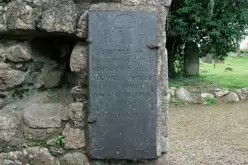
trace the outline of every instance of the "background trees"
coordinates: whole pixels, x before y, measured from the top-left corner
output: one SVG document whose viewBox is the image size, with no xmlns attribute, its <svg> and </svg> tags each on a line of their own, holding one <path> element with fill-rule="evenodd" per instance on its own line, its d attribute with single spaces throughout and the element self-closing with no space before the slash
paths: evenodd
<svg viewBox="0 0 248 165">
<path fill-rule="evenodd" d="M 248 24 L 248 0 L 177 0 L 173 0 L 168 18 L 167 39 L 167 45 L 169 61 L 169 76 L 171 77 L 182 74 L 184 72 L 185 60 L 190 54 L 185 54 L 187 47 L 194 47 L 193 44 L 197 44 L 199 48 L 200 56 L 204 56 L 211 53 L 215 59 L 223 59 L 230 51 L 236 51 L 238 44 L 244 35 Z"/>
</svg>

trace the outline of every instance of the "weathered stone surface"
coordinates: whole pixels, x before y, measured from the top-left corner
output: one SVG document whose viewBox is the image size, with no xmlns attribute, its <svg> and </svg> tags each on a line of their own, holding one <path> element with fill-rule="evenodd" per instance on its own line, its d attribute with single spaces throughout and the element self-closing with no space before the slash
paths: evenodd
<svg viewBox="0 0 248 165">
<path fill-rule="evenodd" d="M 224 98 L 226 102 L 227 101 L 229 103 L 234 103 L 239 102 L 239 97 L 236 93 L 232 92 L 228 93 Z"/>
<path fill-rule="evenodd" d="M 149 5 L 153 6 L 154 4 L 154 6 L 158 5 L 165 6 L 169 7 L 171 3 L 171 0 L 120 0 L 121 2 L 122 3 L 126 5 Z"/>
<path fill-rule="evenodd" d="M 243 94 L 247 95 L 248 93 L 248 88 L 243 88 L 241 89 Z"/>
<path fill-rule="evenodd" d="M 241 89 L 237 89 L 236 91 L 235 89 L 235 93 L 239 95 L 243 94 Z"/>
<path fill-rule="evenodd" d="M 165 97 L 168 92 L 168 76 L 167 65 L 168 61 L 167 56 L 167 52 L 166 47 L 160 47 L 157 52 L 158 52 L 158 67 L 157 71 L 158 83 L 157 98 L 158 96 L 157 103 L 157 108 L 158 106 L 157 114 L 158 118 L 157 123 L 157 154 L 159 155 L 164 152 L 167 152 L 166 147 L 167 149 L 167 138 L 168 134 L 167 129 L 167 118 L 168 100 L 165 99 Z M 165 45 L 166 43 L 166 36 L 165 29 L 166 21 L 165 17 L 168 13 L 168 9 L 163 6 L 138 6 L 140 5 L 132 6 L 126 6 L 116 3 L 112 3 L 111 5 L 106 3 L 98 3 L 100 4 L 95 4 L 90 7 L 89 11 L 125 11 L 123 12 L 130 11 L 145 11 L 158 13 L 157 32 L 158 39 L 157 40 L 157 44 L 160 45 Z"/>
<path fill-rule="evenodd" d="M 65 148 L 70 149 L 77 149 L 82 148 L 86 146 L 84 131 L 80 129 L 76 128 L 72 128 L 70 124 L 68 123 L 62 133 L 62 135 L 66 136 L 65 140 L 66 144 L 65 143 Z"/>
<path fill-rule="evenodd" d="M 228 91 L 219 91 L 215 93 L 216 97 L 220 97 L 219 98 L 224 96 L 228 94 L 230 92 Z"/>
<path fill-rule="evenodd" d="M 174 97 L 176 92 L 176 90 L 174 89 L 169 89 L 169 91 L 170 95 Z"/>
<path fill-rule="evenodd" d="M 28 148 L 21 151 L 17 151 L 13 152 L 5 153 L 0 154 L 0 164 L 5 165 L 59 165 L 59 161 L 55 158 L 49 153 L 48 149 L 44 148 L 36 147 L 31 147 L 33 148 Z"/>
<path fill-rule="evenodd" d="M 0 69 L 0 90 L 6 90 L 11 89 L 20 85 L 25 81 L 25 73 L 20 71 L 9 69 Z"/>
<path fill-rule="evenodd" d="M 80 16 L 77 27 L 77 31 L 76 35 L 80 38 L 87 38 L 88 36 L 88 11 L 86 11 Z"/>
<path fill-rule="evenodd" d="M 113 157 L 114 159 L 151 158 L 156 158 L 156 124 L 157 120 L 156 115 L 157 108 L 156 104 L 157 96 L 157 57 L 156 59 L 157 51 L 154 49 L 150 49 L 145 43 L 153 45 L 157 45 L 157 37 L 156 26 L 150 26 L 156 24 L 157 20 L 156 14 L 147 12 L 90 12 L 89 19 L 89 38 L 92 38 L 92 44 L 90 44 L 90 58 L 89 63 L 90 73 L 89 77 L 90 83 L 89 89 L 90 111 L 91 116 L 89 120 L 98 120 L 93 124 L 89 125 L 90 152 L 93 157 L 97 159 L 104 159 L 107 157 Z M 109 105 L 109 100 L 115 100 L 115 103 Z M 97 22 L 103 22 L 99 25 Z M 135 23 L 139 21 L 139 25 Z M 145 121 L 149 120 L 149 124 Z M 101 147 L 99 150 L 99 144 Z"/>
<path fill-rule="evenodd" d="M 16 145 L 17 145 L 23 142 L 22 135 L 21 137 L 20 130 L 20 126 L 21 122 L 20 121 L 17 117 L 10 113 L 5 112 L 1 112 L 0 115 L 0 146 L 3 146 L 7 144 Z"/>
<path fill-rule="evenodd" d="M 72 33 L 76 33 L 76 29 L 78 17 L 79 17 L 78 14 L 76 7 L 76 5 L 72 2 L 74 1 L 68 1 L 66 2 L 62 1 L 64 2 L 46 10 L 42 13 L 41 20 L 40 24 L 38 25 L 40 29 L 45 30 L 49 32 L 59 32 Z"/>
<path fill-rule="evenodd" d="M 0 62 L 0 69 L 10 69 L 12 67 L 10 65 L 6 63 Z"/>
<path fill-rule="evenodd" d="M 60 128 L 50 128 L 46 129 L 42 128 L 44 129 L 31 128 L 27 126 L 23 126 L 23 132 L 25 139 L 32 140 L 45 140 L 51 136 L 53 135 L 54 136 L 58 136 L 60 134 L 59 129 Z"/>
<path fill-rule="evenodd" d="M 78 86 L 74 87 L 71 91 L 71 94 L 75 100 L 75 101 L 80 102 L 82 102 L 86 100 L 87 90 L 88 89 L 83 89 L 82 87 Z"/>
<path fill-rule="evenodd" d="M 74 127 L 83 127 L 85 125 L 84 121 L 85 119 L 86 111 L 83 110 L 84 103 L 79 103 L 79 102 L 77 103 L 73 103 L 69 104 L 66 108 L 66 110 L 70 118 L 73 122 L 74 123 Z"/>
<path fill-rule="evenodd" d="M 24 113 L 23 117 L 24 121 L 29 127 L 34 128 L 57 128 L 61 126 L 61 114 L 60 112 L 61 108 L 61 104 L 51 103 L 49 104 L 33 104 L 29 106 L 24 109 Z"/>
<path fill-rule="evenodd" d="M 70 67 L 72 72 L 80 72 L 85 71 L 87 70 L 88 62 L 88 48 L 87 46 L 80 43 L 76 45 L 75 46 L 72 52 L 70 59 Z"/>
<path fill-rule="evenodd" d="M 61 81 L 62 76 L 64 72 L 64 70 L 53 70 L 53 71 L 45 73 L 44 78 L 44 84 L 46 88 L 51 88 L 59 86 Z"/>
<path fill-rule="evenodd" d="M 35 30 L 35 22 L 36 16 L 33 8 L 26 3 L 24 2 L 12 1 L 12 2 L 8 4 L 6 15 L 7 29 L 10 30 Z"/>
<path fill-rule="evenodd" d="M 184 67 L 184 74 L 187 76 L 197 76 L 199 75 L 200 67 L 199 69 L 200 65 L 199 60 L 200 55 L 198 45 L 196 43 L 192 42 L 191 43 L 187 43 L 185 49 Z"/>
<path fill-rule="evenodd" d="M 90 165 L 89 161 L 86 155 L 81 153 L 69 153 L 60 158 L 60 164 L 63 165 Z"/>
<path fill-rule="evenodd" d="M 0 62 L 4 62 L 6 59 L 5 53 L 5 49 L 3 45 L 0 44 Z M 1 30 L 1 29 L 0 28 L 0 30 Z"/>
<path fill-rule="evenodd" d="M 176 90 L 176 97 L 183 101 L 191 103 L 198 103 L 199 101 L 198 97 L 194 95 L 193 96 L 190 92 L 183 88 L 180 88 Z"/>
<path fill-rule="evenodd" d="M 212 99 L 216 97 L 212 94 L 210 93 L 202 93 L 201 96 L 203 99 Z"/>
<path fill-rule="evenodd" d="M 28 44 L 26 43 L 18 43 L 20 44 L 13 45 L 11 46 L 5 51 L 7 60 L 14 62 L 25 62 L 31 60 L 32 56 L 31 58 L 31 51 Z"/>
</svg>

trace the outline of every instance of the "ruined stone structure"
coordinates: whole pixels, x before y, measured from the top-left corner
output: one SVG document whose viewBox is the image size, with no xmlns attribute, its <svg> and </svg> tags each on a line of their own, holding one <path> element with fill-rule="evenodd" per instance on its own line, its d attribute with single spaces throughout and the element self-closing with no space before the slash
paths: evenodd
<svg viewBox="0 0 248 165">
<path fill-rule="evenodd" d="M 90 165 L 112 164 L 116 165 L 135 164 L 165 165 L 167 134 L 167 85 L 167 54 L 165 46 L 166 38 L 165 30 L 166 18 L 171 0 L 0 0 L 0 164 L 7 165 Z M 88 128 L 94 121 L 88 120 L 89 106 L 89 79 L 90 75 L 89 56 L 89 44 L 93 43 L 89 37 L 88 26 L 90 12 L 104 12 L 102 11 L 119 12 L 144 12 L 153 13 L 156 18 L 155 28 L 157 45 L 155 52 L 156 56 L 156 67 L 154 71 L 156 75 L 156 110 L 155 131 L 156 137 L 154 159 L 150 160 L 139 160 L 134 157 L 132 160 L 111 158 L 97 160 L 89 153 L 90 137 Z M 117 35 L 116 42 L 120 42 Z M 144 82 L 147 77 L 143 77 Z"/>
</svg>

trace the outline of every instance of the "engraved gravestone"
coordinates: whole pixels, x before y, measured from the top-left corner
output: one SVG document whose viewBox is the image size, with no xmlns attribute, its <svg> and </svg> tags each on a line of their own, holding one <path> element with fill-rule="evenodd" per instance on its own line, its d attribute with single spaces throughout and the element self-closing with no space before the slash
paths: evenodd
<svg viewBox="0 0 248 165">
<path fill-rule="evenodd" d="M 89 129 L 89 153 L 93 159 L 145 159 L 156 158 L 156 127 L 157 119 L 156 114 L 157 92 L 157 51 L 149 45 L 156 45 L 157 39 L 157 18 L 155 13 L 143 12 L 89 12 L 89 36 L 91 43 L 89 47 L 90 51 L 89 62 L 90 75 L 89 76 L 89 94 L 90 106 L 88 123 Z"/>
</svg>

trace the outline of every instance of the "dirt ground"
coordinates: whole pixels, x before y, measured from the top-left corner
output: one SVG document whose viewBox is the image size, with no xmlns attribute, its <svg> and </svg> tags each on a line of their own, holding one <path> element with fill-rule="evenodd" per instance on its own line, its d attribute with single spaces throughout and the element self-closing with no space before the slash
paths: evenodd
<svg viewBox="0 0 248 165">
<path fill-rule="evenodd" d="M 248 102 L 229 105 L 227 104 L 212 106 L 192 105 L 188 105 L 184 107 L 170 108 L 169 113 L 169 149 L 168 157 L 169 165 L 248 165 Z"/>
</svg>

